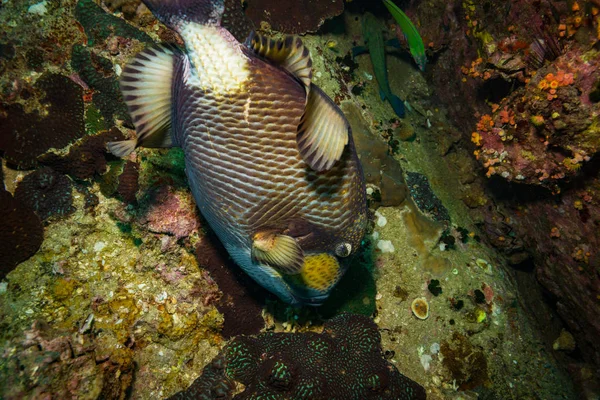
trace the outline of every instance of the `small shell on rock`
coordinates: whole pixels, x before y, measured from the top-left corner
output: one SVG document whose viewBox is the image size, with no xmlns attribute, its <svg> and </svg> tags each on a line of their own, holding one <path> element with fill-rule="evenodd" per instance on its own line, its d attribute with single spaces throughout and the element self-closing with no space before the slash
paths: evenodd
<svg viewBox="0 0 600 400">
<path fill-rule="evenodd" d="M 429 315 L 429 305 L 427 299 L 423 297 L 419 297 L 419 298 L 414 299 L 411 305 L 411 309 L 414 315 L 418 318 L 422 320 L 428 319 Z"/>
</svg>

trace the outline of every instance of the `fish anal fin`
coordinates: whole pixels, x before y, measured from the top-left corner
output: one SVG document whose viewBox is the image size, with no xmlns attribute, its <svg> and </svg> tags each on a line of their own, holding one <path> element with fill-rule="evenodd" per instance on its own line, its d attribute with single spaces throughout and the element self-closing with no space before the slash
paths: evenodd
<svg viewBox="0 0 600 400">
<path fill-rule="evenodd" d="M 291 236 L 279 234 L 271 232 L 260 232 L 253 235 L 252 256 L 258 261 L 263 262 L 273 267 L 279 271 L 291 275 L 298 274 L 301 270 L 304 264 L 304 257 L 303 252 L 296 240 Z"/>
<path fill-rule="evenodd" d="M 117 157 L 124 157 L 128 155 L 134 151 L 136 147 L 137 141 L 136 139 L 129 139 L 131 140 L 126 140 L 114 142 L 108 142 L 107 145 L 108 151 Z"/>
<path fill-rule="evenodd" d="M 246 43 L 249 49 L 259 56 L 285 69 L 299 80 L 304 86 L 307 91 L 310 89 L 312 74 L 312 60 L 309 52 L 299 37 L 287 36 L 281 39 L 271 39 L 253 31 L 249 36 Z"/>
<path fill-rule="evenodd" d="M 148 48 L 137 54 L 131 62 L 124 68 L 120 78 L 120 85 L 124 100 L 128 108 L 136 130 L 136 139 L 132 149 L 130 141 L 121 144 L 117 142 L 109 144 L 109 150 L 114 154 L 120 157 L 129 153 L 136 147 L 140 146 L 149 147 L 169 147 L 173 145 L 170 131 L 171 123 L 172 86 L 173 76 L 180 52 L 175 47 L 162 45 Z"/>
<path fill-rule="evenodd" d="M 298 129 L 297 142 L 300 153 L 305 162 L 315 171 L 322 171 L 330 169 L 341 157 L 349 137 L 350 126 L 344 115 L 337 105 L 317 86 L 312 83 L 305 111 Z"/>
</svg>

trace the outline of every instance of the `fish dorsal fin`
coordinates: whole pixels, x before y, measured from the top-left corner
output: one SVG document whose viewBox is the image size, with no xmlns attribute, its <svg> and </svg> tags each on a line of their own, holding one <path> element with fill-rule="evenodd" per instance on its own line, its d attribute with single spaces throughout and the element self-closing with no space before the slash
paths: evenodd
<svg viewBox="0 0 600 400">
<path fill-rule="evenodd" d="M 173 75 L 180 51 L 172 46 L 162 45 L 148 48 L 137 54 L 134 58 L 123 70 L 120 80 L 120 85 L 124 100 L 127 106 L 136 130 L 136 139 L 119 142 L 108 142 L 108 150 L 116 156 L 123 157 L 130 153 L 138 146 L 151 147 L 169 147 L 173 146 L 170 131 L 171 121 L 172 89 Z"/>
<path fill-rule="evenodd" d="M 314 171 L 322 171 L 330 169 L 335 162 L 341 158 L 344 149 L 349 139 L 350 125 L 340 109 L 318 86 L 311 84 L 305 111 L 298 128 L 297 141 L 299 150 L 304 160 Z"/>
<path fill-rule="evenodd" d="M 262 232 L 254 235 L 252 247 L 252 256 L 258 261 L 263 262 L 275 268 L 281 272 L 292 275 L 300 272 L 304 263 L 304 257 L 303 252 L 296 240 L 290 236 L 268 232 Z"/>
<path fill-rule="evenodd" d="M 252 31 L 247 40 L 247 46 L 256 54 L 283 68 L 296 77 L 304 86 L 307 91 L 310 89 L 312 74 L 312 61 L 308 50 L 299 37 L 289 36 L 285 36 L 284 38 L 275 40 Z"/>
</svg>

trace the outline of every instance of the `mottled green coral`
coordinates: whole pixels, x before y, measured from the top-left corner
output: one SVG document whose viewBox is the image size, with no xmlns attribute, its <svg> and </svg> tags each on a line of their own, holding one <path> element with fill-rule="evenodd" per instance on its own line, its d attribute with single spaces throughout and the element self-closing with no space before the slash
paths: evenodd
<svg viewBox="0 0 600 400">
<path fill-rule="evenodd" d="M 131 124 L 131 120 L 126 106 L 122 98 L 117 78 L 113 70 L 113 65 L 111 61 L 90 51 L 89 48 L 79 45 L 74 45 L 72 49 L 72 67 L 78 72 L 81 77 L 93 90 L 93 103 L 100 111 L 105 121 L 105 128 L 113 125 L 115 117 Z"/>
<path fill-rule="evenodd" d="M 127 23 L 123 20 L 107 13 L 92 0 L 80 0 L 75 9 L 75 16 L 84 28 L 90 45 L 94 44 L 95 40 L 104 40 L 113 35 L 136 39 L 142 42 L 152 43 L 152 39 L 148 35 Z"/>
</svg>

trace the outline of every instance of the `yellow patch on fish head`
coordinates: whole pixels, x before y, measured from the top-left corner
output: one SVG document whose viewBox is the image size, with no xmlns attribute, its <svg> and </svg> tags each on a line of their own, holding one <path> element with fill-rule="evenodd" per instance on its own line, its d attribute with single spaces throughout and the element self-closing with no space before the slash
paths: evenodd
<svg viewBox="0 0 600 400">
<path fill-rule="evenodd" d="M 306 255 L 304 259 L 304 264 L 300 272 L 300 277 L 306 287 L 312 289 L 322 292 L 326 292 L 337 283 L 342 273 L 340 265 L 336 257 L 326 253 L 320 253 L 313 255 Z"/>
<path fill-rule="evenodd" d="M 185 43 L 187 52 L 191 63 L 194 68 L 190 72 L 189 83 L 194 85 L 203 90 L 210 91 L 216 95 L 225 95 L 240 92 L 250 77 L 250 71 L 248 65 L 248 59 L 242 51 L 237 41 L 224 28 L 190 22 L 181 27 L 180 34 Z"/>
</svg>

